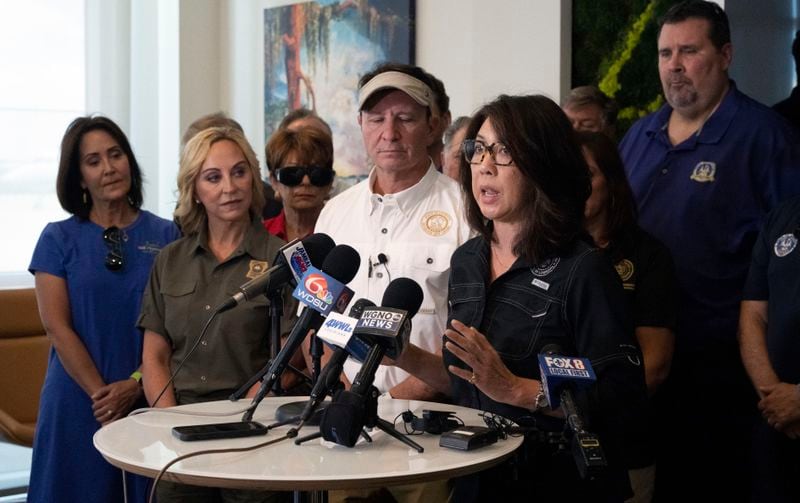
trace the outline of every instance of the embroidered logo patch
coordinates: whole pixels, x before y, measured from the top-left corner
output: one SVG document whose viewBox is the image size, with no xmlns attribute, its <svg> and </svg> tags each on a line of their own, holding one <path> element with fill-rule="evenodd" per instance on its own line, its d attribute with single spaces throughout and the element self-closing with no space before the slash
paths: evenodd
<svg viewBox="0 0 800 503">
<path fill-rule="evenodd" d="M 554 271 L 560 261 L 559 256 L 554 258 L 548 259 L 542 262 L 535 267 L 530 270 L 534 276 L 542 277 L 546 276 Z"/>
<path fill-rule="evenodd" d="M 264 274 L 268 269 L 268 261 L 250 260 L 249 266 L 249 270 L 246 277 L 252 279 L 256 278 Z"/>
<path fill-rule="evenodd" d="M 138 246 L 138 250 L 144 253 L 153 255 L 157 255 L 161 248 L 161 244 L 147 241 L 146 242 Z"/>
<path fill-rule="evenodd" d="M 628 281 L 633 276 L 634 270 L 634 266 L 632 262 L 627 259 L 623 259 L 614 266 L 618 275 L 623 282 Z"/>
<path fill-rule="evenodd" d="M 421 226 L 424 232 L 432 236 L 440 236 L 446 233 L 449 229 L 451 225 L 451 218 L 447 213 L 440 211 L 429 211 L 423 215 L 421 222 Z"/>
<path fill-rule="evenodd" d="M 797 246 L 798 240 L 792 233 L 788 233 L 790 234 L 785 234 L 779 237 L 774 246 L 774 251 L 777 257 L 784 257 L 792 252 Z"/>
<path fill-rule="evenodd" d="M 702 161 L 696 165 L 690 177 L 692 180 L 703 183 L 708 182 L 715 182 L 716 163 L 708 161 Z"/>
</svg>

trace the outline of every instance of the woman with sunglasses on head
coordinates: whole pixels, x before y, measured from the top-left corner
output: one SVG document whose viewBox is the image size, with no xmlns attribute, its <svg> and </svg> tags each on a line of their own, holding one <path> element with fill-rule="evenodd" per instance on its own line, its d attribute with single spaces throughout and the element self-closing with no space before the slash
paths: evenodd
<svg viewBox="0 0 800 503">
<path fill-rule="evenodd" d="M 284 242 L 264 231 L 261 219 L 264 197 L 257 158 L 243 134 L 235 128 L 212 127 L 200 131 L 189 140 L 182 151 L 177 183 L 179 195 L 175 216 L 180 220 L 185 236 L 163 249 L 155 261 L 143 299 L 139 325 L 145 331 L 142 369 L 145 395 L 152 407 L 164 407 L 226 399 L 267 363 L 269 356 L 269 332 L 268 299 L 262 295 L 238 306 L 227 315 L 218 316 L 200 339 L 204 326 L 215 308 L 239 291 L 239 286 L 267 272 Z M 157 488 L 158 502 L 175 501 L 210 502 L 226 501 L 271 502 L 285 500 L 282 493 L 203 487 L 160 481 Z M 252 398 L 261 385 L 258 381 L 246 394 Z"/>
<path fill-rule="evenodd" d="M 298 238 L 303 238 L 311 234 L 324 204 L 330 193 L 335 176 L 333 169 L 333 147 L 331 137 L 315 127 L 303 127 L 294 130 L 280 129 L 273 134 L 266 145 L 266 156 L 269 173 L 270 183 L 276 191 L 276 197 L 282 201 L 283 209 L 280 214 L 264 221 L 265 227 L 270 233 L 288 241 Z"/>
<path fill-rule="evenodd" d="M 644 381 L 619 279 L 607 258 L 590 244 L 582 228 L 584 205 L 590 191 L 588 172 L 568 119 L 554 102 L 542 96 L 501 96 L 478 110 L 467 129 L 461 173 L 468 222 L 479 235 L 458 248 L 452 257 L 449 284 L 449 328 L 445 331 L 443 354 L 431 354 L 411 344 L 395 363 L 441 392 L 448 392 L 457 404 L 499 414 L 529 430 L 525 442 L 513 460 L 475 475 L 456 479 L 452 501 L 542 501 L 551 500 L 622 501 L 630 492 L 621 452 L 625 429 L 635 417 L 645 397 Z M 556 353 L 591 359 L 598 382 L 588 390 L 573 390 L 587 430 L 598 435 L 609 466 L 595 482 L 581 479 L 569 442 L 560 442 L 560 433 L 570 430 L 563 418 L 563 410 L 549 408 L 540 374 L 538 356 L 550 346 Z"/>
<path fill-rule="evenodd" d="M 135 326 L 142 295 L 151 266 L 159 249 L 180 236 L 173 223 L 142 210 L 142 174 L 128 141 L 121 129 L 107 117 L 78 117 L 68 127 L 62 140 L 56 191 L 61 205 L 72 216 L 66 220 L 48 224 L 39 238 L 29 269 L 35 276 L 36 296 L 43 324 L 52 344 L 47 373 L 40 400 L 28 497 L 30 502 L 89 501 L 121 501 L 123 488 L 121 471 L 107 463 L 93 447 L 92 436 L 101 426 L 126 415 L 141 395 L 139 366 L 141 362 L 142 332 Z M 127 483 L 131 501 L 144 501 L 145 478 L 129 477 Z"/>
</svg>

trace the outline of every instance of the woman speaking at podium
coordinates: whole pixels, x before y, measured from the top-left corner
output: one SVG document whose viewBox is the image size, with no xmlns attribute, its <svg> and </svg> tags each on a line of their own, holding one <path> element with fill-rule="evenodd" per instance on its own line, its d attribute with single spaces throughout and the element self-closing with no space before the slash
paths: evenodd
<svg viewBox="0 0 800 503">
<path fill-rule="evenodd" d="M 569 354 L 590 359 L 599 379 L 584 411 L 592 432 L 598 433 L 609 464 L 604 477 L 592 483 L 581 479 L 569 448 L 540 440 L 547 435 L 529 435 L 517 455 L 508 463 L 455 481 L 454 501 L 486 501 L 506 497 L 513 501 L 553 501 L 558 500 L 621 501 L 631 492 L 621 458 L 622 434 L 645 397 L 644 379 L 621 284 L 611 262 L 591 244 L 583 229 L 584 204 L 590 192 L 589 173 L 568 119 L 554 102 L 542 96 L 501 96 L 478 110 L 467 129 L 460 182 L 466 196 L 467 220 L 478 235 L 460 247 L 452 256 L 449 286 L 449 328 L 444 335 L 443 355 L 436 355 L 411 345 L 395 363 L 451 397 L 457 404 L 500 414 L 537 433 L 564 431 L 564 420 L 546 406 L 537 357 L 547 344 L 556 344 Z"/>
</svg>

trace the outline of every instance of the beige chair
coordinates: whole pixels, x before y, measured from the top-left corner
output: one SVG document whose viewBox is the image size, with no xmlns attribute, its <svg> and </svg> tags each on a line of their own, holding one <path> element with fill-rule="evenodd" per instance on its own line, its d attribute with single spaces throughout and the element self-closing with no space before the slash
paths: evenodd
<svg viewBox="0 0 800 503">
<path fill-rule="evenodd" d="M 41 390 L 45 375 L 50 344 L 41 322 L 33 289 L 21 289 L 19 290 L 0 290 L 0 435 L 10 441 L 32 447 Z"/>
</svg>

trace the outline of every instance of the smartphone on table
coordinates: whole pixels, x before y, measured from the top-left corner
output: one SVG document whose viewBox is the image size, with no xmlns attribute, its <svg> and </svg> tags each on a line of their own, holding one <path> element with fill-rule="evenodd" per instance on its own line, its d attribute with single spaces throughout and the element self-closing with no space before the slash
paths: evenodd
<svg viewBox="0 0 800 503">
<path fill-rule="evenodd" d="M 264 435 L 268 433 L 268 428 L 259 422 L 251 421 L 245 422 L 237 422 L 197 425 L 177 426 L 172 428 L 173 435 L 183 441 L 192 441 L 218 439 L 235 438 Z"/>
</svg>

